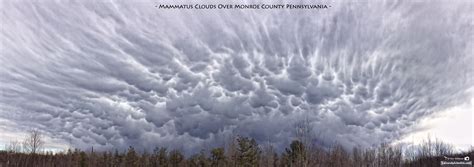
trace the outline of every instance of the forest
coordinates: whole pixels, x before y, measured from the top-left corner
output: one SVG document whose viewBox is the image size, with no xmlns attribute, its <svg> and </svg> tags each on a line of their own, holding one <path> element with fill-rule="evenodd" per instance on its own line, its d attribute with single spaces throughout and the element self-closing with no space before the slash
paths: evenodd
<svg viewBox="0 0 474 167">
<path fill-rule="evenodd" d="M 425 167 L 441 166 L 440 161 L 451 161 L 459 159 L 466 162 L 464 157 L 474 157 L 474 150 L 466 152 L 456 152 L 453 146 L 438 139 L 433 139 L 429 137 L 420 144 L 406 147 L 385 144 L 372 148 L 355 148 L 348 150 L 340 145 L 335 145 L 328 147 L 316 146 L 312 144 L 306 143 L 304 139 L 294 140 L 283 152 L 277 153 L 272 145 L 258 144 L 253 138 L 238 136 L 234 137 L 228 145 L 207 150 L 204 149 L 197 154 L 186 156 L 182 150 L 170 150 L 165 147 L 155 147 L 151 152 L 136 150 L 131 146 L 126 150 L 101 151 L 72 149 L 62 152 L 54 152 L 41 150 L 44 144 L 42 135 L 37 131 L 31 131 L 31 134 L 26 137 L 23 142 L 13 142 L 7 145 L 4 150 L 0 152 L 0 167 L 22 167 L 26 166 L 45 167 L 61 167 L 65 166 L 76 167 L 192 167 L 320 167 L 344 167 L 348 166 L 363 167 L 397 167 L 402 166 Z"/>
</svg>

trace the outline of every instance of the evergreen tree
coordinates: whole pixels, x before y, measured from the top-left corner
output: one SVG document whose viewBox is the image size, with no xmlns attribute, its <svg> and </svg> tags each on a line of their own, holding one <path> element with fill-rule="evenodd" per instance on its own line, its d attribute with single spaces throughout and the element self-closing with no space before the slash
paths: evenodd
<svg viewBox="0 0 474 167">
<path fill-rule="evenodd" d="M 128 167 L 134 167 L 138 166 L 138 161 L 137 161 L 138 159 L 137 154 L 132 146 L 130 146 L 127 152 L 125 159 L 125 165 Z"/>
<path fill-rule="evenodd" d="M 253 167 L 258 166 L 258 164 L 261 152 L 257 145 L 255 140 L 247 137 L 238 137 L 237 140 L 238 147 L 237 148 L 237 154 L 238 152 L 237 160 L 238 166 L 249 167 Z"/>
<path fill-rule="evenodd" d="M 215 148 L 211 150 L 211 156 L 212 166 L 214 167 L 218 167 L 225 166 L 225 158 L 226 158 L 224 154 L 225 153 L 224 148 Z"/>
<path fill-rule="evenodd" d="M 80 152 L 79 166 L 82 167 L 87 167 L 88 165 L 88 159 L 87 154 L 83 151 Z"/>
</svg>

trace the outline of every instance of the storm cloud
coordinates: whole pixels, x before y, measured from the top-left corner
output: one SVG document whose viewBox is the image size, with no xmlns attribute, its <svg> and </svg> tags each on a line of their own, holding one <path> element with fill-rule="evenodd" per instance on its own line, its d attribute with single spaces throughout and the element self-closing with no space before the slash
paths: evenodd
<svg viewBox="0 0 474 167">
<path fill-rule="evenodd" d="M 334 141 L 347 147 L 358 146 L 367 147 L 385 142 L 393 142 L 414 131 L 418 121 L 448 107 L 462 103 L 472 96 L 467 92 L 474 86 L 473 45 L 473 4 L 468 1 L 419 3 L 421 2 L 340 3 L 330 2 L 331 8 L 319 10 L 163 10 L 155 8 L 155 2 L 68 2 L 33 2 L 20 1 L 1 3 L 0 88 L 0 118 L 16 124 L 0 123 L 18 131 L 38 128 L 49 136 L 63 140 L 78 148 L 89 148 L 93 146 L 98 149 L 125 148 L 130 145 L 143 149 L 161 145 L 193 152 L 205 147 L 222 145 L 232 135 L 250 136 L 261 142 L 270 142 L 281 149 L 295 137 L 296 127 L 304 121 L 319 144 L 330 144 Z M 164 1 L 168 3 L 182 3 L 174 1 Z"/>
</svg>

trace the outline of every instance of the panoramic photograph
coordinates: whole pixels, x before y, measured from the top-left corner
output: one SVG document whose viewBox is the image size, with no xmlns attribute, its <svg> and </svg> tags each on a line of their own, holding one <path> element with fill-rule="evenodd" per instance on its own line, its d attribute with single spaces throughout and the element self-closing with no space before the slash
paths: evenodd
<svg viewBox="0 0 474 167">
<path fill-rule="evenodd" d="M 445 0 L 340 0 L 147 0 L 0 0 L 0 167 L 436 167 L 473 166 L 474 146 L 474 0 L 449 1 Z"/>
</svg>

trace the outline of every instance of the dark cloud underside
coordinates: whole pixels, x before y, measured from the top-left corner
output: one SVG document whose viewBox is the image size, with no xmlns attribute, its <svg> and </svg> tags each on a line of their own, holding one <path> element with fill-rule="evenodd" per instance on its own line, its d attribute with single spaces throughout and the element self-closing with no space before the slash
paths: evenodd
<svg viewBox="0 0 474 167">
<path fill-rule="evenodd" d="M 346 146 L 365 146 L 394 141 L 411 132 L 418 120 L 444 108 L 463 102 L 469 97 L 467 90 L 473 86 L 473 4 L 467 1 L 450 3 L 404 3 L 400 2 L 372 3 L 333 3 L 329 10 L 160 10 L 154 7 L 154 2 L 138 3 L 54 3 L 2 2 L 1 8 L 0 97 L 0 118 L 15 122 L 19 129 L 39 128 L 53 137 L 63 139 L 80 148 L 96 147 L 104 149 L 113 147 L 124 148 L 130 145 L 140 148 L 147 148 L 151 145 L 160 145 L 194 151 L 202 147 L 219 145 L 233 134 L 255 137 L 259 142 L 269 141 L 281 148 L 295 136 L 296 126 L 305 121 L 321 143 L 337 142 Z"/>
</svg>

